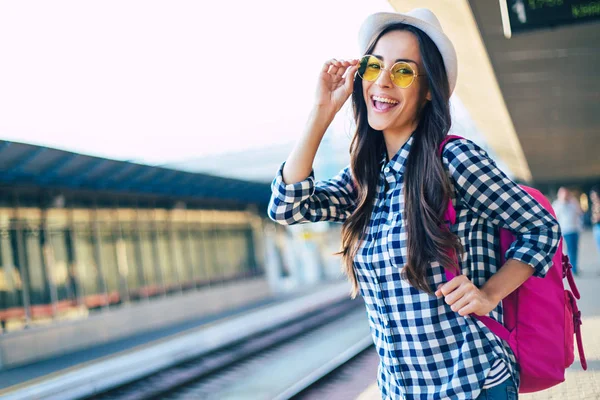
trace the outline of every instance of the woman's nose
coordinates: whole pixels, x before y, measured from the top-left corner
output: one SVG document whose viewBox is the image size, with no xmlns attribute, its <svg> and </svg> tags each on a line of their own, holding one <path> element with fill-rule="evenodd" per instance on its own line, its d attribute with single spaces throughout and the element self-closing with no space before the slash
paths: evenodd
<svg viewBox="0 0 600 400">
<path fill-rule="evenodd" d="M 391 87 L 393 83 L 392 82 L 390 74 L 388 70 L 382 68 L 378 77 L 375 83 L 379 86 L 382 87 L 387 87 L 385 88 Z"/>
</svg>

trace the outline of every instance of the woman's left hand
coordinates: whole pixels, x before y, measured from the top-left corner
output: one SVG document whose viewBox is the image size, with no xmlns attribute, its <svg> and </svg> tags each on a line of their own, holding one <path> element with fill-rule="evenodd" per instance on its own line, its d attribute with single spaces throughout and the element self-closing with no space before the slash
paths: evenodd
<svg viewBox="0 0 600 400">
<path fill-rule="evenodd" d="M 473 313 L 477 315 L 482 316 L 487 314 L 497 307 L 499 301 L 496 301 L 483 291 L 478 288 L 464 275 L 459 275 L 443 285 L 439 286 L 435 294 L 438 298 L 444 296 L 447 304 L 451 306 L 452 310 L 457 312 L 462 316 L 466 316 Z"/>
</svg>

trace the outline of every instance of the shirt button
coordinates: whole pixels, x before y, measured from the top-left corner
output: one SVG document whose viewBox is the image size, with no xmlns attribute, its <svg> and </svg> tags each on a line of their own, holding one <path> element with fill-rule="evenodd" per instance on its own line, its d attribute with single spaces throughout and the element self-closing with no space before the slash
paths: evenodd
<svg viewBox="0 0 600 400">
<path fill-rule="evenodd" d="M 390 169 L 389 167 L 386 167 L 384 170 L 385 173 L 389 173 Z"/>
</svg>

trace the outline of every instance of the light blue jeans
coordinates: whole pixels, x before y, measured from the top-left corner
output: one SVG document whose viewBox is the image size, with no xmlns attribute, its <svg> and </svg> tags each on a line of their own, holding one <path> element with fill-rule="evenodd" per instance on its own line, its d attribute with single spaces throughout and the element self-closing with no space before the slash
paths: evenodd
<svg viewBox="0 0 600 400">
<path fill-rule="evenodd" d="M 573 274 L 578 274 L 578 253 L 579 237 L 579 233 L 575 232 L 573 233 L 562 234 L 567 247 L 567 254 L 569 258 L 571 264 L 573 268 L 572 269 Z"/>
<path fill-rule="evenodd" d="M 499 385 L 493 387 L 489 389 L 483 389 L 480 394 L 475 400 L 518 400 L 518 391 L 511 377 L 505 381 Z"/>
<path fill-rule="evenodd" d="M 600 223 L 597 223 L 593 225 L 593 233 L 595 241 L 597 246 L 598 252 L 600 252 Z"/>
</svg>

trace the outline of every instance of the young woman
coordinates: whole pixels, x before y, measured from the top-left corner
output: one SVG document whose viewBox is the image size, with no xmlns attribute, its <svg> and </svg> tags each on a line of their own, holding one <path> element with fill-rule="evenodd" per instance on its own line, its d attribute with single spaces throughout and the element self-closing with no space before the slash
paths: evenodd
<svg viewBox="0 0 600 400">
<path fill-rule="evenodd" d="M 279 171 L 273 183 L 269 217 L 283 224 L 323 221 L 343 222 L 341 255 L 355 295 L 360 292 L 365 302 L 374 342 L 380 358 L 378 385 L 384 399 L 429 399 L 516 398 L 519 382 L 518 367 L 510 347 L 469 314 L 487 315 L 502 323 L 501 300 L 532 275 L 543 277 L 548 270 L 560 236 L 559 226 L 554 218 L 500 171 L 483 150 L 467 139 L 448 142 L 440 158 L 438 149 L 450 127 L 449 99 L 455 85 L 457 72 L 455 51 L 436 18 L 428 9 L 417 9 L 407 13 L 378 13 L 367 18 L 358 34 L 364 58 L 346 61 L 331 60 L 325 63 L 319 77 L 316 101 L 303 136 Z M 331 180 L 315 182 L 312 170 L 313 160 L 326 128 L 351 94 L 357 129 L 350 148 L 351 164 Z M 501 225 L 517 234 L 517 240 L 506 254 L 507 263 L 499 263 L 497 229 Z M 443 217 L 449 200 L 457 211 L 457 223 L 448 229 Z M 453 252 L 460 255 L 458 262 L 462 274 L 448 282 L 443 270 L 454 266 Z"/>
</svg>

